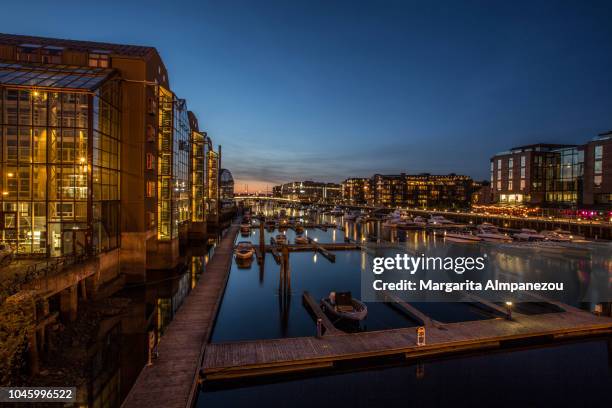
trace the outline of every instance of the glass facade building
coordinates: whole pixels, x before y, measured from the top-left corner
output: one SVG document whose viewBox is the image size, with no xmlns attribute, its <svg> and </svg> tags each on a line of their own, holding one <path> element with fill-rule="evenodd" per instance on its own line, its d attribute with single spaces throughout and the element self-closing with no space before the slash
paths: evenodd
<svg viewBox="0 0 612 408">
<path fill-rule="evenodd" d="M 191 167 L 192 173 L 191 177 L 192 183 L 192 221 L 197 222 L 204 222 L 206 219 L 205 205 L 204 201 L 206 192 L 205 190 L 206 182 L 206 134 L 198 131 L 192 131 L 191 157 L 192 163 Z"/>
<path fill-rule="evenodd" d="M 582 198 L 584 167 L 584 150 L 577 148 L 564 148 L 549 153 L 545 156 L 546 162 L 546 172 L 545 181 L 546 201 L 551 204 L 572 205 L 582 205 Z"/>
<path fill-rule="evenodd" d="M 190 183 L 191 129 L 185 100 L 177 99 L 173 93 L 160 86 L 159 91 L 159 99 L 158 166 L 158 240 L 170 240 L 178 237 L 179 225 L 191 219 Z"/>
<path fill-rule="evenodd" d="M 234 192 L 234 181 L 233 177 L 231 173 L 228 169 L 220 169 L 219 178 L 219 197 L 220 201 L 224 207 L 229 206 L 233 206 Z"/>
<path fill-rule="evenodd" d="M 213 144 L 209 143 L 209 149 L 207 153 L 207 159 L 206 163 L 207 171 L 207 192 L 208 214 L 214 216 L 218 215 L 219 187 L 219 154 L 211 149 Z"/>
<path fill-rule="evenodd" d="M 120 88 L 111 69 L 81 69 L 76 67 L 31 65 L 23 64 L 0 64 L 0 239 L 14 246 L 17 253 L 56 256 L 78 253 L 104 251 L 119 246 L 119 207 L 120 193 L 119 173 L 120 117 Z"/>
<path fill-rule="evenodd" d="M 403 173 L 398 175 L 389 175 L 375 174 L 370 180 L 370 187 L 366 184 L 360 185 L 364 191 L 358 194 L 369 198 L 369 204 L 390 207 L 419 207 L 426 208 L 430 207 L 443 208 L 460 208 L 470 206 L 473 180 L 467 176 L 453 174 L 445 175 L 436 175 L 426 174 L 408 175 Z M 365 192 L 369 188 L 371 193 Z"/>
</svg>

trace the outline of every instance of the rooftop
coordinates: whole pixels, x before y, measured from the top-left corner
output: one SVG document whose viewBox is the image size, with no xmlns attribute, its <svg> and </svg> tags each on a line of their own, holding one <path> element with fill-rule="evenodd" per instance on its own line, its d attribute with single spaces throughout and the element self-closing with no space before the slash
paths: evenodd
<svg viewBox="0 0 612 408">
<path fill-rule="evenodd" d="M 33 63 L 11 63 L 0 61 L 0 85 L 45 88 L 56 88 L 92 91 L 96 89 L 117 71 L 107 68 L 87 68 L 74 66 L 60 65 L 45 65 Z"/>
<path fill-rule="evenodd" d="M 509 150 L 513 151 L 536 150 L 543 151 L 562 148 L 568 148 L 575 147 L 578 145 L 570 144 L 560 144 L 540 143 L 526 145 L 522 146 L 514 147 Z"/>
<path fill-rule="evenodd" d="M 539 143 L 534 144 L 526 145 L 514 147 L 506 151 L 498 152 L 493 156 L 507 155 L 515 153 L 530 151 L 538 151 L 545 152 L 560 149 L 577 147 L 579 145 L 571 144 L 561 144 Z"/>
<path fill-rule="evenodd" d="M 90 52 L 111 52 L 112 54 L 137 57 L 145 57 L 157 52 L 154 47 L 109 43 L 86 41 L 62 39 L 51 38 L 0 33 L 0 44 L 19 46 L 42 46 L 47 48 L 64 49 L 69 49 L 77 51 Z"/>
</svg>

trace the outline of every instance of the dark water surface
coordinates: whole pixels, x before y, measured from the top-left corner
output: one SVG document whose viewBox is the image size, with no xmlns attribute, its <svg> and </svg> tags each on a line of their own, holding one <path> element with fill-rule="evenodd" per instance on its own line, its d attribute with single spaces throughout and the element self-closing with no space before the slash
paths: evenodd
<svg viewBox="0 0 612 408">
<path fill-rule="evenodd" d="M 270 407 L 320 407 L 324 406 L 361 407 L 597 407 L 610 406 L 610 391 L 612 387 L 612 338 L 548 347 L 448 359 L 382 369 L 378 368 L 341 374 L 299 378 L 267 384 L 246 385 L 222 389 L 215 385 L 205 386 L 200 393 L 197 405 L 198 408 L 263 406 Z"/>
</svg>

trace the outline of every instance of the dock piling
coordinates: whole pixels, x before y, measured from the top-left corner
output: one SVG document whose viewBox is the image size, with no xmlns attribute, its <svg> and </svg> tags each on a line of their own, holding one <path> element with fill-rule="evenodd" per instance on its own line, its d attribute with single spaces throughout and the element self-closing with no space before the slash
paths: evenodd
<svg viewBox="0 0 612 408">
<path fill-rule="evenodd" d="M 264 228 L 265 218 L 264 220 L 260 220 L 259 227 L 259 251 L 257 255 L 258 257 L 258 262 L 261 263 L 264 261 L 265 257 L 265 235 Z"/>
</svg>

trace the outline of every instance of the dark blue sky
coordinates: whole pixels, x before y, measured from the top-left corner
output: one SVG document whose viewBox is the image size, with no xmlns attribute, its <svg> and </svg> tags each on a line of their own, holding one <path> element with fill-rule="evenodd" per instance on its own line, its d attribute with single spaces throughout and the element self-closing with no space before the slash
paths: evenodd
<svg viewBox="0 0 612 408">
<path fill-rule="evenodd" d="M 2 32 L 155 46 L 167 65 L 173 90 L 186 100 L 216 144 L 223 144 L 223 165 L 233 172 L 240 191 L 247 182 L 251 191 L 266 184 L 303 179 L 339 181 L 349 176 L 369 176 L 375 172 L 400 172 L 463 173 L 478 178 L 488 178 L 488 159 L 492 154 L 516 145 L 537 142 L 581 143 L 612 127 L 612 2 L 550 1 L 349 2 L 237 1 L 198 2 L 174 1 L 39 2 L 15 0 L 2 4 Z"/>
</svg>

